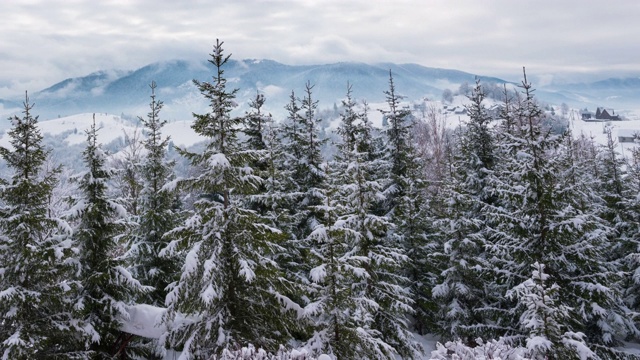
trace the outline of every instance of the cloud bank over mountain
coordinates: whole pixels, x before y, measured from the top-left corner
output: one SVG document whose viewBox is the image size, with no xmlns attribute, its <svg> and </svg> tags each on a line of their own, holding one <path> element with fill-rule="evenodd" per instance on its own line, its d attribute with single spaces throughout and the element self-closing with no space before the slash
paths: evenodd
<svg viewBox="0 0 640 360">
<path fill-rule="evenodd" d="M 249 60 L 237 61 L 231 60 L 225 71 L 229 87 L 239 89 L 238 102 L 245 105 L 259 91 L 267 96 L 266 109 L 275 115 L 282 113 L 292 91 L 300 95 L 307 81 L 314 85 L 314 97 L 319 100 L 321 108 L 331 107 L 334 103 L 339 104 L 346 93 L 347 83 L 352 84 L 355 97 L 372 102 L 382 102 L 388 85 L 390 70 L 393 75 L 398 91 L 409 98 L 417 100 L 423 97 L 438 98 L 442 95 L 443 85 L 456 86 L 464 82 L 473 83 L 477 75 L 455 70 L 428 68 L 413 64 L 391 64 L 338 63 L 323 65 L 287 65 L 269 60 Z M 210 81 L 212 74 L 207 62 L 190 62 L 181 59 L 154 63 L 129 72 L 111 70 L 96 72 L 83 77 L 67 79 L 30 95 L 31 100 L 37 103 L 37 111 L 44 119 L 81 113 L 110 113 L 143 116 L 147 113 L 150 92 L 149 85 L 153 80 L 158 84 L 157 96 L 166 104 L 162 114 L 169 119 L 187 119 L 191 117 L 191 113 L 205 111 L 208 105 L 194 86 L 191 80 Z M 503 83 L 501 79 L 479 76 L 483 81 Z M 20 104 L 20 98 L 6 100 L 7 108 L 12 104 Z"/>
<path fill-rule="evenodd" d="M 234 58 L 266 58 L 289 64 L 302 65 L 351 61 L 371 63 L 387 62 L 412 63 L 441 68 L 454 68 L 518 81 L 522 65 L 538 77 L 555 81 L 601 73 L 618 76 L 639 75 L 638 43 L 640 3 L 629 1 L 591 3 L 576 0 L 560 1 L 483 1 L 407 0 L 393 1 L 337 0 L 315 1 L 249 0 L 218 2 L 199 1 L 175 2 L 142 0 L 86 2 L 53 0 L 0 1 L 0 13 L 7 14 L 0 24 L 2 56 L 0 60 L 0 98 L 13 97 L 26 90 L 33 91 L 70 77 L 79 77 L 104 69 L 135 69 L 155 61 L 166 61 L 177 57 L 204 60 L 216 38 L 223 39 Z"/>
</svg>

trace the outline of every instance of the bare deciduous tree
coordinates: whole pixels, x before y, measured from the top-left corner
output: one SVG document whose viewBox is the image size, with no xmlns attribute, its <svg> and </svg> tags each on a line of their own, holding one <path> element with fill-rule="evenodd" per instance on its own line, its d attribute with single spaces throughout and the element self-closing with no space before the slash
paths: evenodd
<svg viewBox="0 0 640 360">
<path fill-rule="evenodd" d="M 447 116 L 441 112 L 439 108 L 432 104 L 428 104 L 422 108 L 421 117 L 416 123 L 415 130 L 415 138 L 420 156 L 424 159 L 425 167 L 425 177 L 429 183 L 429 189 L 433 190 L 437 189 L 439 185 L 447 176 L 448 158 L 449 149 L 450 145 L 449 132 L 446 127 Z"/>
<path fill-rule="evenodd" d="M 124 131 L 124 139 L 125 147 L 112 160 L 111 167 L 116 170 L 116 176 L 112 179 L 113 183 L 113 188 L 117 196 L 123 200 L 123 205 L 130 215 L 134 216 L 138 214 L 138 207 L 142 185 L 141 174 L 143 158 L 143 148 L 141 130 L 137 128 L 131 133 Z"/>
</svg>

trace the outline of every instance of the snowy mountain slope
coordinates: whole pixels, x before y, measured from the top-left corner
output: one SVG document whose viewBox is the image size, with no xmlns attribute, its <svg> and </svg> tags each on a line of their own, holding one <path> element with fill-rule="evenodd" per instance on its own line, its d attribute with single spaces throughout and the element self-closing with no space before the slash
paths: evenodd
<svg viewBox="0 0 640 360">
<path fill-rule="evenodd" d="M 3 109 L 1 111 L 6 111 L 14 109 L 19 109 L 20 107 L 20 103 L 16 101 L 9 101 L 0 99 L 0 109 Z"/>
<path fill-rule="evenodd" d="M 623 121 L 597 122 L 585 122 L 580 119 L 576 111 L 574 114 L 573 118 L 570 122 L 570 126 L 574 137 L 583 135 L 594 140 L 597 144 L 606 145 L 607 143 L 607 134 L 604 132 L 605 126 L 611 127 L 614 138 L 618 144 L 618 148 L 617 150 L 620 155 L 627 157 L 631 155 L 631 149 L 639 146 L 639 144 L 634 142 L 618 142 L 618 136 L 625 134 L 632 134 L 636 133 L 640 134 L 640 119 L 634 119 Z"/>
<path fill-rule="evenodd" d="M 82 159 L 82 153 L 86 147 L 87 136 L 86 132 L 90 127 L 93 121 L 93 113 L 84 113 L 76 115 L 49 120 L 39 121 L 38 125 L 44 137 L 43 142 L 47 148 L 52 149 L 52 159 L 54 163 L 62 165 L 65 169 L 75 172 L 84 170 L 84 163 Z M 133 121 L 124 119 L 117 115 L 101 113 L 95 114 L 96 124 L 99 128 L 98 133 L 98 142 L 106 149 L 113 160 L 122 156 L 125 145 L 125 134 L 131 138 L 136 131 L 140 133 L 143 129 Z M 187 121 L 178 121 L 166 124 L 162 131 L 163 136 L 170 136 L 170 146 L 177 146 L 188 148 L 204 140 L 191 129 L 191 120 Z M 0 136 L 0 146 L 10 147 L 10 139 L 6 131 L 1 131 Z M 0 174 L 5 175 L 6 164 L 0 160 Z M 181 172 L 184 166 L 182 161 L 178 161 L 178 168 Z M 172 151 L 170 155 L 180 159 L 178 154 Z"/>
<path fill-rule="evenodd" d="M 320 108 L 329 108 L 343 98 L 346 91 L 347 81 L 353 85 L 353 93 L 356 98 L 376 102 L 384 101 L 384 91 L 388 88 L 389 70 L 393 73 L 398 92 L 413 100 L 424 97 L 439 98 L 445 88 L 456 89 L 461 82 L 473 82 L 476 75 L 456 70 L 429 68 L 414 64 L 382 64 L 344 63 L 321 65 L 287 65 L 269 60 L 231 60 L 225 70 L 229 87 L 241 89 L 237 94 L 239 104 L 244 105 L 259 90 L 267 96 L 266 110 L 276 115 L 284 113 L 283 109 L 292 90 L 301 94 L 306 82 L 315 83 L 314 96 L 320 103 Z M 158 83 L 158 99 L 165 103 L 164 116 L 169 119 L 191 119 L 191 112 L 201 112 L 207 105 L 191 82 L 194 78 L 203 81 L 209 80 L 212 75 L 210 64 L 205 61 L 195 62 L 180 60 L 153 63 L 133 71 L 102 71 L 83 77 L 65 80 L 39 92 L 30 92 L 31 100 L 37 104 L 37 110 L 43 120 L 80 113 L 105 113 L 138 115 L 147 113 L 150 91 L 148 86 L 151 81 Z M 503 83 L 505 80 L 479 76 L 483 81 Z M 8 99 L 5 101 L 20 104 L 20 99 Z"/>
<path fill-rule="evenodd" d="M 358 99 L 365 99 L 371 103 L 384 101 L 384 91 L 388 88 L 389 70 L 393 73 L 397 91 L 411 100 L 417 100 L 422 98 L 439 99 L 444 89 L 456 90 L 461 83 L 474 83 L 476 76 L 484 83 L 511 83 L 500 78 L 480 76 L 457 70 L 425 67 L 417 64 L 395 64 L 391 63 L 369 64 L 349 62 L 319 65 L 288 65 L 269 60 L 230 60 L 225 70 L 229 88 L 238 88 L 238 102 L 243 108 L 258 90 L 268 97 L 264 108 L 278 118 L 284 114 L 284 107 L 292 90 L 301 95 L 305 82 L 315 83 L 314 96 L 320 103 L 320 108 L 329 108 L 343 98 L 348 81 L 353 87 L 353 95 Z M 67 79 L 38 92 L 30 89 L 31 100 L 37 104 L 36 111 L 41 115 L 41 119 L 49 119 L 81 113 L 91 113 L 95 112 L 116 114 L 143 115 L 147 113 L 150 91 L 148 85 L 152 80 L 158 84 L 157 94 L 159 99 L 165 103 L 164 116 L 171 120 L 191 119 L 191 112 L 203 112 L 208 104 L 202 98 L 191 80 L 208 81 L 212 75 L 211 65 L 205 60 L 199 61 L 172 60 L 150 64 L 133 71 L 111 70 L 100 71 L 83 77 Z M 622 79 L 609 79 L 587 83 L 553 84 L 546 86 L 537 86 L 537 96 L 541 101 L 556 104 L 565 103 L 574 108 L 605 106 L 620 109 L 640 109 L 640 78 L 626 78 Z M 19 95 L 16 99 L 0 99 L 0 116 L 5 117 L 19 110 L 22 99 Z M 0 121 L 0 128 L 7 128 L 6 124 Z"/>
<path fill-rule="evenodd" d="M 60 146 L 69 146 L 73 145 L 84 144 L 87 137 L 85 131 L 89 129 L 93 121 L 94 114 L 90 113 L 85 113 L 76 115 L 38 122 L 38 126 L 45 137 L 58 136 L 62 136 Z M 131 134 L 141 128 L 131 121 L 123 119 L 119 116 L 105 113 L 96 113 L 95 118 L 96 124 L 99 128 L 98 133 L 98 141 L 103 144 L 108 144 L 120 138 L 124 138 L 124 133 Z M 190 126 L 191 121 L 178 121 L 166 125 L 163 129 L 165 136 L 170 135 L 172 141 L 174 145 L 188 147 L 204 140 L 193 131 Z M 0 146 L 4 147 L 9 146 L 9 136 L 5 131 L 0 138 Z"/>
<path fill-rule="evenodd" d="M 85 146 L 86 138 L 86 131 L 91 125 L 94 113 L 84 113 L 71 116 L 39 121 L 38 125 L 42 132 L 49 147 L 53 149 L 56 160 L 70 167 L 76 162 Z M 134 132 L 143 130 L 135 121 L 124 119 L 120 116 L 106 113 L 95 113 L 96 124 L 101 128 L 98 132 L 98 141 L 109 148 L 110 152 L 115 155 L 124 145 L 125 134 L 131 136 Z M 577 110 L 572 110 L 570 125 L 575 136 L 584 135 L 594 139 L 598 144 L 606 144 L 606 136 L 603 131 L 603 127 L 607 124 L 612 127 L 615 138 L 621 133 L 640 132 L 640 117 L 630 116 L 631 120 L 625 121 L 615 121 L 607 123 L 599 122 L 585 122 L 579 119 L 579 114 Z M 162 133 L 170 138 L 172 145 L 188 148 L 205 140 L 194 132 L 191 127 L 192 119 L 168 122 L 163 128 Z M 445 111 L 440 101 L 428 101 L 425 105 L 441 109 L 446 128 L 454 128 L 464 125 L 468 120 L 468 115 Z M 386 104 L 382 102 L 370 103 L 369 118 L 376 127 L 382 127 L 382 114 L 378 110 L 386 108 Z M 620 143 L 617 151 L 622 155 L 627 156 L 631 155 L 631 148 L 639 146 L 635 143 Z M 448 109 L 456 108 L 461 109 L 469 100 L 463 96 L 455 96 L 452 104 L 448 104 Z M 0 135 L 0 146 L 9 146 L 9 137 L 4 130 Z M 327 131 L 335 130 L 338 124 L 338 119 L 327 119 Z M 487 98 L 485 106 L 494 106 L 495 101 Z M 410 106 L 411 102 L 404 102 L 404 106 Z"/>
<path fill-rule="evenodd" d="M 264 108 L 278 118 L 284 114 L 284 107 L 292 90 L 301 95 L 305 82 L 315 83 L 314 96 L 320 103 L 320 108 L 330 108 L 344 96 L 348 81 L 353 87 L 353 95 L 358 99 L 365 99 L 371 103 L 384 101 L 384 91 L 388 88 L 389 70 L 393 73 L 397 91 L 411 100 L 417 100 L 422 98 L 439 99 L 444 89 L 456 90 L 461 83 L 474 83 L 476 75 L 457 70 L 424 67 L 416 64 L 395 64 L 391 63 L 369 64 L 349 62 L 319 65 L 286 65 L 270 60 L 231 60 L 225 70 L 229 88 L 238 88 L 238 102 L 243 108 L 258 90 L 268 97 Z M 157 98 L 165 103 L 163 114 L 170 120 L 183 120 L 191 118 L 191 112 L 203 112 L 208 104 L 202 98 L 191 80 L 208 81 L 212 75 L 210 64 L 206 60 L 198 61 L 172 60 L 150 64 L 133 71 L 110 70 L 97 72 L 83 77 L 67 79 L 39 92 L 30 91 L 31 100 L 37 104 L 36 110 L 44 120 L 81 113 L 99 112 L 117 114 L 142 115 L 147 113 L 150 91 L 148 86 L 151 81 L 158 83 Z M 574 108 L 605 106 L 621 109 L 640 109 L 640 79 L 636 78 L 608 79 L 590 83 L 554 84 L 538 87 L 536 94 L 541 101 L 556 104 L 565 103 Z M 0 100 L 0 116 L 4 117 L 20 108 L 21 98 Z M 500 78 L 477 76 L 484 83 L 511 83 Z M 0 129 L 7 125 L 0 122 Z"/>
</svg>

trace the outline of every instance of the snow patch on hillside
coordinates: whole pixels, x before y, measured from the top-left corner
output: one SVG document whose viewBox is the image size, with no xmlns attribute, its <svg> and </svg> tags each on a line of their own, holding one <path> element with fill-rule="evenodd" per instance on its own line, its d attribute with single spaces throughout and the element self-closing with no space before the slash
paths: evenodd
<svg viewBox="0 0 640 360">
<path fill-rule="evenodd" d="M 38 124 L 43 136 L 52 135 L 59 135 L 68 133 L 64 138 L 64 144 L 69 145 L 83 144 L 87 138 L 86 130 L 89 130 L 93 122 L 94 113 L 84 113 L 50 120 L 40 121 Z M 116 115 L 101 113 L 95 113 L 95 122 L 98 129 L 98 143 L 107 144 L 119 138 L 124 138 L 124 134 L 133 134 L 137 129 L 142 131 L 142 126 Z M 163 136 L 169 136 L 174 145 L 188 147 L 205 140 L 194 132 L 191 126 L 192 121 L 179 121 L 168 123 L 162 130 Z M 10 146 L 8 134 L 4 133 L 0 139 L 0 146 L 6 147 Z"/>
</svg>

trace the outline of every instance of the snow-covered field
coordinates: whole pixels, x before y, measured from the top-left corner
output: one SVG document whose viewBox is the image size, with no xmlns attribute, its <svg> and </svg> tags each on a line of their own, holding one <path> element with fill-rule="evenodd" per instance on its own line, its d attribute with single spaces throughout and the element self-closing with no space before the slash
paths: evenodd
<svg viewBox="0 0 640 360">
<path fill-rule="evenodd" d="M 63 140 L 66 145 L 72 145 L 81 144 L 85 142 L 87 138 L 85 131 L 89 129 L 93 122 L 93 113 L 85 113 L 50 120 L 40 121 L 38 125 L 43 135 L 59 135 L 64 133 L 68 133 Z M 124 137 L 124 133 L 133 134 L 136 130 L 136 126 L 133 122 L 123 119 L 119 116 L 110 114 L 100 113 L 95 113 L 95 124 L 99 128 L 98 135 L 98 141 L 103 144 L 107 144 L 119 138 Z M 168 123 L 162 130 L 164 136 L 170 136 L 172 141 L 175 145 L 188 147 L 198 142 L 203 141 L 203 138 L 196 134 L 190 126 L 192 121 L 180 121 Z M 0 139 L 0 146 L 9 146 L 9 136 L 5 132 Z M 139 125 L 137 129 L 143 129 Z"/>
<path fill-rule="evenodd" d="M 640 134 L 640 120 L 632 116 L 632 120 L 613 121 L 603 122 L 587 122 L 580 119 L 579 114 L 575 114 L 570 122 L 570 126 L 575 137 L 582 135 L 581 134 L 593 139 L 596 143 L 605 145 L 607 142 L 607 136 L 604 130 L 606 126 L 610 126 L 612 130 L 612 134 L 618 145 L 618 152 L 624 156 L 630 156 L 632 148 L 638 147 L 638 143 L 630 142 L 618 142 L 618 136 L 625 135 L 630 135 L 636 133 Z"/>
<path fill-rule="evenodd" d="M 575 137 L 582 134 L 593 138 L 596 143 L 606 144 L 606 135 L 603 130 L 605 125 L 609 125 L 613 129 L 612 133 L 617 140 L 619 134 L 640 133 L 640 117 L 632 115 L 626 116 L 632 120 L 601 122 L 587 122 L 580 120 L 580 116 L 577 110 L 572 110 L 570 125 Z M 93 121 L 93 113 L 84 113 L 71 116 L 41 121 L 38 124 L 43 134 L 58 135 L 67 133 L 63 140 L 66 145 L 83 144 L 86 140 L 85 130 L 89 129 Z M 142 128 L 131 121 L 123 119 L 117 115 L 101 113 L 95 113 L 95 124 L 100 128 L 98 135 L 98 141 L 103 144 L 107 144 L 119 138 L 123 138 L 125 133 L 130 134 Z M 163 136 L 170 136 L 172 143 L 178 146 L 188 147 L 204 140 L 191 129 L 192 119 L 182 120 L 167 123 L 162 130 Z M 464 114 L 457 114 L 452 111 L 444 111 L 441 101 L 429 101 L 426 106 L 434 106 L 442 111 L 446 126 L 450 128 L 455 128 L 468 121 L 468 116 Z M 383 115 L 378 109 L 385 109 L 387 104 L 381 103 L 370 104 L 369 118 L 375 126 L 381 127 Z M 456 96 L 452 104 L 447 105 L 449 110 L 454 108 L 461 109 L 469 100 L 462 96 Z M 620 143 L 618 151 L 624 156 L 630 153 L 629 149 L 638 145 L 634 143 Z M 5 131 L 0 137 L 0 146 L 9 146 L 9 137 Z M 336 128 L 338 124 L 338 118 L 330 123 L 329 128 Z M 492 106 L 496 102 L 485 100 L 486 106 Z"/>
<path fill-rule="evenodd" d="M 599 144 L 606 145 L 607 141 L 607 136 L 604 130 L 606 125 L 611 127 L 613 136 L 618 144 L 618 153 L 624 156 L 629 156 L 631 153 L 630 149 L 634 148 L 640 145 L 640 144 L 632 142 L 619 142 L 618 137 L 622 135 L 631 135 L 636 133 L 640 136 L 640 117 L 634 111 L 626 111 L 625 116 L 628 120 L 614 121 L 596 121 L 588 122 L 581 119 L 580 111 L 572 109 L 568 115 L 570 128 L 574 137 L 579 137 L 582 135 L 593 139 L 595 143 Z M 459 115 L 450 113 L 446 115 L 446 127 L 453 128 L 465 123 L 470 119 L 467 115 Z M 453 103 L 448 107 L 462 107 L 469 102 L 467 98 L 462 96 L 455 96 Z M 485 99 L 484 103 L 486 107 L 490 107 L 498 103 L 490 99 Z M 430 102 L 435 106 L 440 107 L 443 105 L 439 102 Z"/>
</svg>

